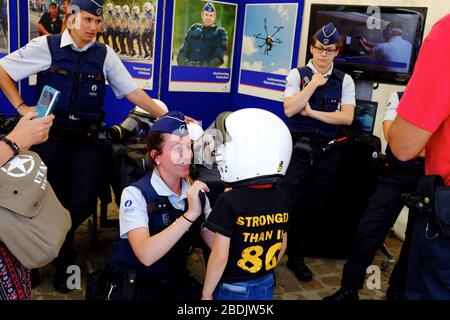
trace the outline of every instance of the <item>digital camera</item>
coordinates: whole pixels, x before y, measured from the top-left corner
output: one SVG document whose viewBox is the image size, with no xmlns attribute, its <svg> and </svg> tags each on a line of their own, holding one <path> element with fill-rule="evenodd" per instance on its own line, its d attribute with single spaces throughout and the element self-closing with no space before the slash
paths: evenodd
<svg viewBox="0 0 450 320">
<path fill-rule="evenodd" d="M 149 130 L 153 125 L 156 119 L 148 113 L 139 107 L 135 107 L 129 114 L 120 124 L 112 126 L 106 130 L 105 134 L 108 139 L 113 142 L 122 142 L 132 140 L 137 143 L 141 143 L 148 133 Z"/>
</svg>

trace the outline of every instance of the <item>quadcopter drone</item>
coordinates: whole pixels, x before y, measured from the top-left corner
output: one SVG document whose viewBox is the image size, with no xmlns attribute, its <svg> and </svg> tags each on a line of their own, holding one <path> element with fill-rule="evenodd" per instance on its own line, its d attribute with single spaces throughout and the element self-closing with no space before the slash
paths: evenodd
<svg viewBox="0 0 450 320">
<path fill-rule="evenodd" d="M 283 26 L 274 26 L 275 31 L 270 35 L 267 29 L 267 20 L 268 19 L 264 18 L 264 27 L 266 36 L 264 38 L 260 33 L 253 36 L 259 41 L 258 49 L 259 48 L 263 48 L 264 46 L 264 55 L 269 55 L 269 53 L 272 49 L 274 45 L 283 43 L 280 39 L 276 38 L 276 40 L 274 37 L 278 32 L 284 28 Z"/>
</svg>

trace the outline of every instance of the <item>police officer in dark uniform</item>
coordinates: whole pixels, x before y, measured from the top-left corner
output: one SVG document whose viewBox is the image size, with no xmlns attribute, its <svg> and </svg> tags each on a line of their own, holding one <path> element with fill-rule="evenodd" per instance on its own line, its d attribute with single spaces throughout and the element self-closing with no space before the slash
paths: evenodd
<svg viewBox="0 0 450 320">
<path fill-rule="evenodd" d="M 143 90 L 137 87 L 130 75 L 110 46 L 95 42 L 96 33 L 102 22 L 102 0 L 71 0 L 72 12 L 68 21 L 68 28 L 62 34 L 35 38 L 30 43 L 0 60 L 0 84 L 3 91 L 22 116 L 35 108 L 26 105 L 13 83 L 37 73 L 36 95 L 38 98 L 44 86 L 48 85 L 60 91 L 60 96 L 54 111 L 55 119 L 48 141 L 35 149 L 48 166 L 48 180 L 52 185 L 58 198 L 71 213 L 72 227 L 56 261 L 56 272 L 53 284 L 58 291 L 67 292 L 66 279 L 68 266 L 76 263 L 76 254 L 72 248 L 74 233 L 79 225 L 96 210 L 100 167 L 100 149 L 98 143 L 98 128 L 104 117 L 103 107 L 106 79 L 118 98 L 124 97 L 157 117 L 165 113 Z"/>
<path fill-rule="evenodd" d="M 175 299 L 188 300 L 199 300 L 201 296 L 201 285 L 193 279 L 186 267 L 187 258 L 194 239 L 199 233 L 206 242 L 210 243 L 213 233 L 202 226 L 205 217 L 211 210 L 208 200 L 201 204 L 199 197 L 199 190 L 210 191 L 202 181 L 195 181 L 192 185 L 188 180 L 190 163 L 192 155 L 191 144 L 183 114 L 172 110 L 155 122 L 147 136 L 151 172 L 127 188 L 122 192 L 120 208 L 120 230 L 112 261 L 113 269 L 111 282 L 106 291 L 107 299 L 132 300 L 171 300 Z"/>
<path fill-rule="evenodd" d="M 354 83 L 350 76 L 333 67 L 333 60 L 340 48 L 340 39 L 337 29 L 331 22 L 318 30 L 312 38 L 310 49 L 313 57 L 305 67 L 292 69 L 287 76 L 287 84 L 285 92 L 284 111 L 288 118 L 287 123 L 292 135 L 294 148 L 288 170 L 281 184 L 290 197 L 293 208 L 288 234 L 288 266 L 300 281 L 311 281 L 312 273 L 304 262 L 305 246 L 314 216 L 321 212 L 326 205 L 336 173 L 337 166 L 340 156 L 339 150 L 334 149 L 322 154 L 314 154 L 313 149 L 323 147 L 336 138 L 339 125 L 349 125 L 353 121 L 355 101 L 355 88 Z"/>
<path fill-rule="evenodd" d="M 424 174 L 424 158 L 420 157 L 407 161 L 401 161 L 396 158 L 388 145 L 386 149 L 386 167 L 363 216 L 356 231 L 356 235 L 350 259 L 345 263 L 341 283 L 341 288 L 331 296 L 324 299 L 342 301 L 358 300 L 358 290 L 362 289 L 367 269 L 374 257 L 376 252 L 382 245 L 390 229 L 397 219 L 404 205 L 402 198 L 402 194 L 414 192 L 420 179 Z M 390 285 L 386 293 L 387 300 L 403 300 L 408 270 L 408 256 L 411 238 L 416 212 L 410 210 L 405 238 L 398 260 L 393 270 L 389 281 Z M 398 104 L 403 92 L 395 92 L 391 97 L 386 110 L 383 124 L 384 134 L 387 140 L 390 125 L 395 118 Z"/>
<path fill-rule="evenodd" d="M 202 24 L 196 23 L 191 26 L 187 32 L 184 42 L 179 51 L 177 58 L 178 65 L 183 66 L 196 66 L 219 67 L 224 63 L 224 56 L 226 52 L 228 41 L 227 33 L 225 29 L 217 26 L 215 23 L 216 15 L 216 10 L 214 6 L 210 1 L 203 6 L 201 17 L 202 17 Z"/>
</svg>

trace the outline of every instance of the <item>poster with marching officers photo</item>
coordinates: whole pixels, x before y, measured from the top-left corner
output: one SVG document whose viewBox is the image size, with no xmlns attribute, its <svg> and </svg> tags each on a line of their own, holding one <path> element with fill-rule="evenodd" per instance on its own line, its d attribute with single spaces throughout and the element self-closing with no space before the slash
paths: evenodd
<svg viewBox="0 0 450 320">
<path fill-rule="evenodd" d="M 9 21 L 9 1 L 7 0 L 0 0 L 0 58 L 1 58 L 9 53 L 10 47 L 9 28 L 10 30 Z"/>
<path fill-rule="evenodd" d="M 153 71 L 154 59 L 157 12 L 158 5 L 157 0 L 150 1 L 146 0 L 136 0 L 132 1 L 126 0 L 115 0 L 113 1 L 106 1 L 104 5 L 103 24 L 102 28 L 97 35 L 97 41 L 108 44 L 117 53 L 128 70 L 139 86 L 144 89 L 153 90 Z"/>
<path fill-rule="evenodd" d="M 118 55 L 131 75 L 135 80 L 139 87 L 149 90 L 153 90 L 153 61 L 154 55 L 157 12 L 157 0 L 136 0 L 132 1 L 126 0 L 116 0 L 112 1 L 105 1 L 104 6 L 102 24 L 97 34 L 96 41 L 109 45 Z M 29 40 L 42 35 L 62 33 L 66 29 L 67 13 L 71 0 L 29 0 Z M 30 79 L 30 84 L 35 84 L 35 79 Z"/>
</svg>

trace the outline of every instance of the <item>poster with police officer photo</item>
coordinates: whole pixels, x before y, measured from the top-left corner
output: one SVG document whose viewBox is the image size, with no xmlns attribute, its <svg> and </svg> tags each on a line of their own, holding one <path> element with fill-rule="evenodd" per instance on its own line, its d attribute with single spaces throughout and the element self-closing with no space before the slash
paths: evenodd
<svg viewBox="0 0 450 320">
<path fill-rule="evenodd" d="M 97 33 L 97 41 L 108 44 L 118 55 L 127 69 L 140 87 L 144 89 L 153 90 L 153 62 L 154 56 L 157 10 L 157 0 L 135 0 L 131 1 L 127 0 L 115 0 L 113 1 L 105 1 L 103 15 L 103 22 L 101 30 Z"/>
<path fill-rule="evenodd" d="M 277 101 L 283 101 L 283 94 L 286 84 L 286 77 L 291 67 L 293 52 L 294 41 L 297 19 L 298 4 L 294 3 L 276 3 L 271 4 L 247 4 L 244 25 L 244 31 L 242 44 L 240 77 L 238 91 L 240 93 L 264 98 Z"/>
<path fill-rule="evenodd" d="M 28 29 L 29 41 L 40 36 L 52 34 L 60 34 L 65 30 L 67 17 L 65 12 L 69 9 L 70 0 L 28 0 L 29 24 Z M 29 85 L 36 85 L 36 75 L 34 75 L 29 77 Z"/>
<path fill-rule="evenodd" d="M 117 54 L 140 88 L 152 90 L 153 86 L 153 63 L 157 0 L 150 1 L 146 0 L 115 0 L 113 1 L 105 1 L 104 6 L 102 24 L 96 36 L 97 42 L 108 44 Z M 29 0 L 29 39 L 44 35 L 61 33 L 66 29 L 67 19 L 66 13 L 70 6 L 70 0 Z M 30 85 L 35 85 L 36 77 L 30 77 Z"/>
<path fill-rule="evenodd" d="M 170 80 L 169 91 L 202 92 L 230 92 L 231 82 L 232 58 L 234 43 L 237 12 L 237 4 L 215 1 L 191 0 L 175 0 L 174 5 Z"/>
<path fill-rule="evenodd" d="M 4 56 L 9 53 L 9 42 L 10 44 L 9 37 L 9 1 L 7 0 L 0 0 L 0 54 L 0 58 Z"/>
</svg>

